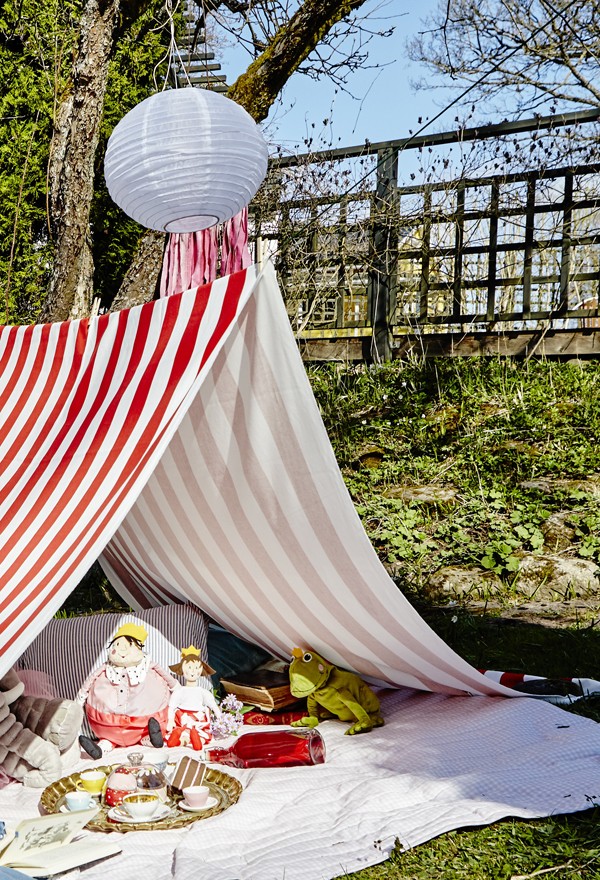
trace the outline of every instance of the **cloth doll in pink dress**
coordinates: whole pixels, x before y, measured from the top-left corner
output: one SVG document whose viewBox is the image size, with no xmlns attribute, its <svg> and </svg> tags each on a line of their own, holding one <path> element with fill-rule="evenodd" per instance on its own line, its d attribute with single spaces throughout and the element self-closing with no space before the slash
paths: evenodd
<svg viewBox="0 0 600 880">
<path fill-rule="evenodd" d="M 171 694 L 168 711 L 166 745 L 170 747 L 177 746 L 188 746 L 199 751 L 212 740 L 210 710 L 217 716 L 221 714 L 217 703 L 211 691 L 200 684 L 200 678 L 211 675 L 216 671 L 201 660 L 200 651 L 191 644 L 188 648 L 182 649 L 181 660 L 178 664 L 168 667 L 174 672 L 184 677 L 185 683 L 182 687 L 178 682 Z"/>
<path fill-rule="evenodd" d="M 89 676 L 77 695 L 77 701 L 84 706 L 91 729 L 98 738 L 98 743 L 83 735 L 78 738 L 81 746 L 93 759 L 98 759 L 115 747 L 128 747 L 142 743 L 161 748 L 163 744 L 163 733 L 166 729 L 169 698 L 177 683 L 173 676 L 152 661 L 143 649 L 148 634 L 144 627 L 133 623 L 121 625 L 109 644 L 107 662 Z"/>
</svg>

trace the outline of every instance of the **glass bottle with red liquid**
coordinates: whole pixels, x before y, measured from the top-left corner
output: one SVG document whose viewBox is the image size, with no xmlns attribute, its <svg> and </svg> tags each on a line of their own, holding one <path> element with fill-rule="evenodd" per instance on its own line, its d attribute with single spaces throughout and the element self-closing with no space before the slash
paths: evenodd
<svg viewBox="0 0 600 880">
<path fill-rule="evenodd" d="M 325 743 L 320 733 L 316 729 L 301 728 L 292 730 L 260 731 L 242 734 L 228 747 L 203 749 L 204 760 L 209 763 L 213 762 L 239 768 L 300 766 L 325 763 Z"/>
</svg>

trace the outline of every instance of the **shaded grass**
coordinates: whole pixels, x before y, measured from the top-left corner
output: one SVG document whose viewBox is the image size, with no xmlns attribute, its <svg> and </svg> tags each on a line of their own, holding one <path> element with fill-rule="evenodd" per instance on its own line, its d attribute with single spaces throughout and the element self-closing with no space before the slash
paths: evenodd
<svg viewBox="0 0 600 880">
<path fill-rule="evenodd" d="M 557 679 L 564 678 L 595 678 L 600 667 L 600 630 L 594 625 L 558 628 L 508 619 L 492 614 L 472 614 L 466 609 L 433 608 L 416 604 L 417 609 L 437 634 L 461 656 L 477 668 L 517 672 Z M 600 721 L 600 697 L 594 696 L 573 702 L 566 710 Z"/>
<path fill-rule="evenodd" d="M 102 611 L 127 611 L 131 610 L 107 579 L 97 561 L 89 570 L 73 592 L 69 595 L 56 616 L 61 617 L 70 617 Z"/>
</svg>

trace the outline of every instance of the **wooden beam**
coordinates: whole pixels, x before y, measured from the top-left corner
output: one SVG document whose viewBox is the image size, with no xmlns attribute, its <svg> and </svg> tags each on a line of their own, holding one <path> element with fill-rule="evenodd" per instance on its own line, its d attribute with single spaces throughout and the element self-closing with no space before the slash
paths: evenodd
<svg viewBox="0 0 600 880">
<path fill-rule="evenodd" d="M 506 357 L 523 358 L 529 356 L 539 339 L 539 332 L 497 332 L 479 333 L 409 334 L 395 337 L 393 341 L 393 358 L 401 358 L 409 356 L 426 357 Z M 600 329 L 590 329 L 583 331 L 561 330 L 548 330 L 533 352 L 533 357 L 600 359 Z M 300 353 L 305 361 L 362 361 L 364 357 L 364 339 L 320 339 L 312 338 L 299 340 Z"/>
</svg>

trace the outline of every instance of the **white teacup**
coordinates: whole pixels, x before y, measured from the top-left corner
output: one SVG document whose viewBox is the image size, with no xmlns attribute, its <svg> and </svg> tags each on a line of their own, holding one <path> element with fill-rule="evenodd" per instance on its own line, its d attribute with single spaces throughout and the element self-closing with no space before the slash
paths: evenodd
<svg viewBox="0 0 600 880">
<path fill-rule="evenodd" d="M 91 796 L 89 792 L 81 790 L 76 790 L 67 792 L 64 797 L 66 806 L 69 811 L 79 811 L 89 809 L 93 804 Z"/>
<path fill-rule="evenodd" d="M 125 796 L 122 801 L 123 808 L 128 812 L 132 819 L 140 821 L 146 819 L 151 818 L 161 804 L 161 800 L 156 794 L 145 792 L 135 792 Z"/>
<path fill-rule="evenodd" d="M 210 792 L 208 786 L 199 785 L 197 786 L 190 786 L 183 789 L 182 792 L 185 803 L 190 807 L 194 809 L 200 809 L 206 806 Z"/>
<path fill-rule="evenodd" d="M 169 755 L 168 749 L 163 749 L 161 750 L 154 750 L 153 752 L 146 755 L 150 763 L 157 767 L 158 771 L 164 772 L 167 766 Z"/>
</svg>

